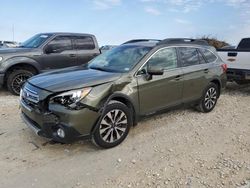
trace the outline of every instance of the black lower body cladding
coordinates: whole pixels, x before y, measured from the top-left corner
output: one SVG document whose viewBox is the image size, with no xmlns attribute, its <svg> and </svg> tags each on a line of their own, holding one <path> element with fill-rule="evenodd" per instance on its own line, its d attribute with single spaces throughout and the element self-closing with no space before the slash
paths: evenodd
<svg viewBox="0 0 250 188">
<path fill-rule="evenodd" d="M 53 120 L 50 122 L 43 123 L 41 127 L 39 124 L 38 124 L 33 120 L 29 118 L 26 114 L 22 112 L 21 115 L 22 118 L 29 128 L 33 130 L 37 135 L 51 139 L 52 139 L 55 141 L 63 143 L 70 143 L 77 139 L 77 138 L 81 138 L 81 134 L 73 128 L 69 126 L 60 124 L 56 124 Z M 65 135 L 62 139 L 59 135 L 58 137 L 57 130 L 60 129 L 64 131 Z M 52 116 L 51 117 L 52 119 Z"/>
</svg>

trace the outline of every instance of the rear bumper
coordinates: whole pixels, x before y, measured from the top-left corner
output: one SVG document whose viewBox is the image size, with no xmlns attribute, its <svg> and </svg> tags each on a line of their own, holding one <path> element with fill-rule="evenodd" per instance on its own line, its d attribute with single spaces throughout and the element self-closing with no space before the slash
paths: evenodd
<svg viewBox="0 0 250 188">
<path fill-rule="evenodd" d="M 234 69 L 228 68 L 227 73 L 227 78 L 229 81 L 242 80 L 246 80 L 250 81 L 250 70 L 244 69 Z"/>
<path fill-rule="evenodd" d="M 2 73 L 0 73 L 0 88 L 3 86 L 4 82 L 4 74 Z"/>
</svg>

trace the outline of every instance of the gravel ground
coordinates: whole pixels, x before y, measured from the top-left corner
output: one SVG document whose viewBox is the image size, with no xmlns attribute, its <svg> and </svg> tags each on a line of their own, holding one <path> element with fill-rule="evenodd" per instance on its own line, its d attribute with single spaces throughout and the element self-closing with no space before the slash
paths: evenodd
<svg viewBox="0 0 250 188">
<path fill-rule="evenodd" d="M 131 129 L 129 136 L 120 146 L 107 150 L 98 149 L 86 140 L 69 145 L 53 144 L 44 139 L 34 135 L 32 131 L 28 129 L 19 117 L 18 98 L 10 95 L 4 91 L 0 91 L 0 168 L 0 187 L 17 187 L 22 188 L 37 187 L 66 188 L 95 187 L 157 187 L 190 187 L 194 188 L 213 187 L 224 187 L 228 188 L 235 187 L 250 188 L 250 86 L 240 86 L 233 84 L 229 84 L 226 90 L 222 95 L 214 111 L 208 114 L 199 113 L 191 109 L 180 109 L 146 119 L 137 126 Z"/>
</svg>

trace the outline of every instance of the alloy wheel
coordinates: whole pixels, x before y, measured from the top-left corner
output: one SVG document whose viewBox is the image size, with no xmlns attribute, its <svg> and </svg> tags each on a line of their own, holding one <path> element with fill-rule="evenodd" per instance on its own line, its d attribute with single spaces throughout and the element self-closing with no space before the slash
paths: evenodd
<svg viewBox="0 0 250 188">
<path fill-rule="evenodd" d="M 215 105 L 217 100 L 217 92 L 215 88 L 213 87 L 211 87 L 206 93 L 205 98 L 205 102 L 204 100 L 205 106 L 208 110 L 212 109 Z"/>
<path fill-rule="evenodd" d="M 12 81 L 11 86 L 13 90 L 16 94 L 19 94 L 21 89 L 21 88 L 26 81 L 33 75 L 31 74 L 26 73 L 22 73 L 17 75 L 16 75 Z"/>
<path fill-rule="evenodd" d="M 102 140 L 108 143 L 113 143 L 119 140 L 124 134 L 128 128 L 128 119 L 126 115 L 122 110 L 118 109 L 114 109 L 106 113 L 102 119 L 100 124 L 99 131 Z"/>
</svg>

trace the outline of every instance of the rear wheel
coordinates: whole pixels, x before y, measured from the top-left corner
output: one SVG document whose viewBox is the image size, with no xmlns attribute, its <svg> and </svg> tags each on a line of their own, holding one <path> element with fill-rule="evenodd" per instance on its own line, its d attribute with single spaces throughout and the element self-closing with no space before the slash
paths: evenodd
<svg viewBox="0 0 250 188">
<path fill-rule="evenodd" d="M 202 112 L 207 113 L 213 110 L 217 103 L 217 102 L 219 95 L 219 90 L 217 85 L 213 83 L 210 83 L 204 91 L 202 98 L 198 106 L 197 107 L 198 110 Z"/>
<path fill-rule="evenodd" d="M 118 145 L 127 137 L 130 127 L 132 124 L 132 118 L 130 110 L 126 105 L 120 102 L 116 101 L 112 101 L 106 108 L 93 135 L 92 140 L 96 145 L 105 148 L 109 148 L 114 147 Z"/>
<path fill-rule="evenodd" d="M 7 85 L 8 89 L 11 93 L 15 95 L 19 95 L 20 93 L 20 91 L 24 83 L 31 77 L 35 74 L 35 71 L 26 69 L 23 70 L 19 69 L 15 69 L 8 75 L 7 80 Z"/>
</svg>

